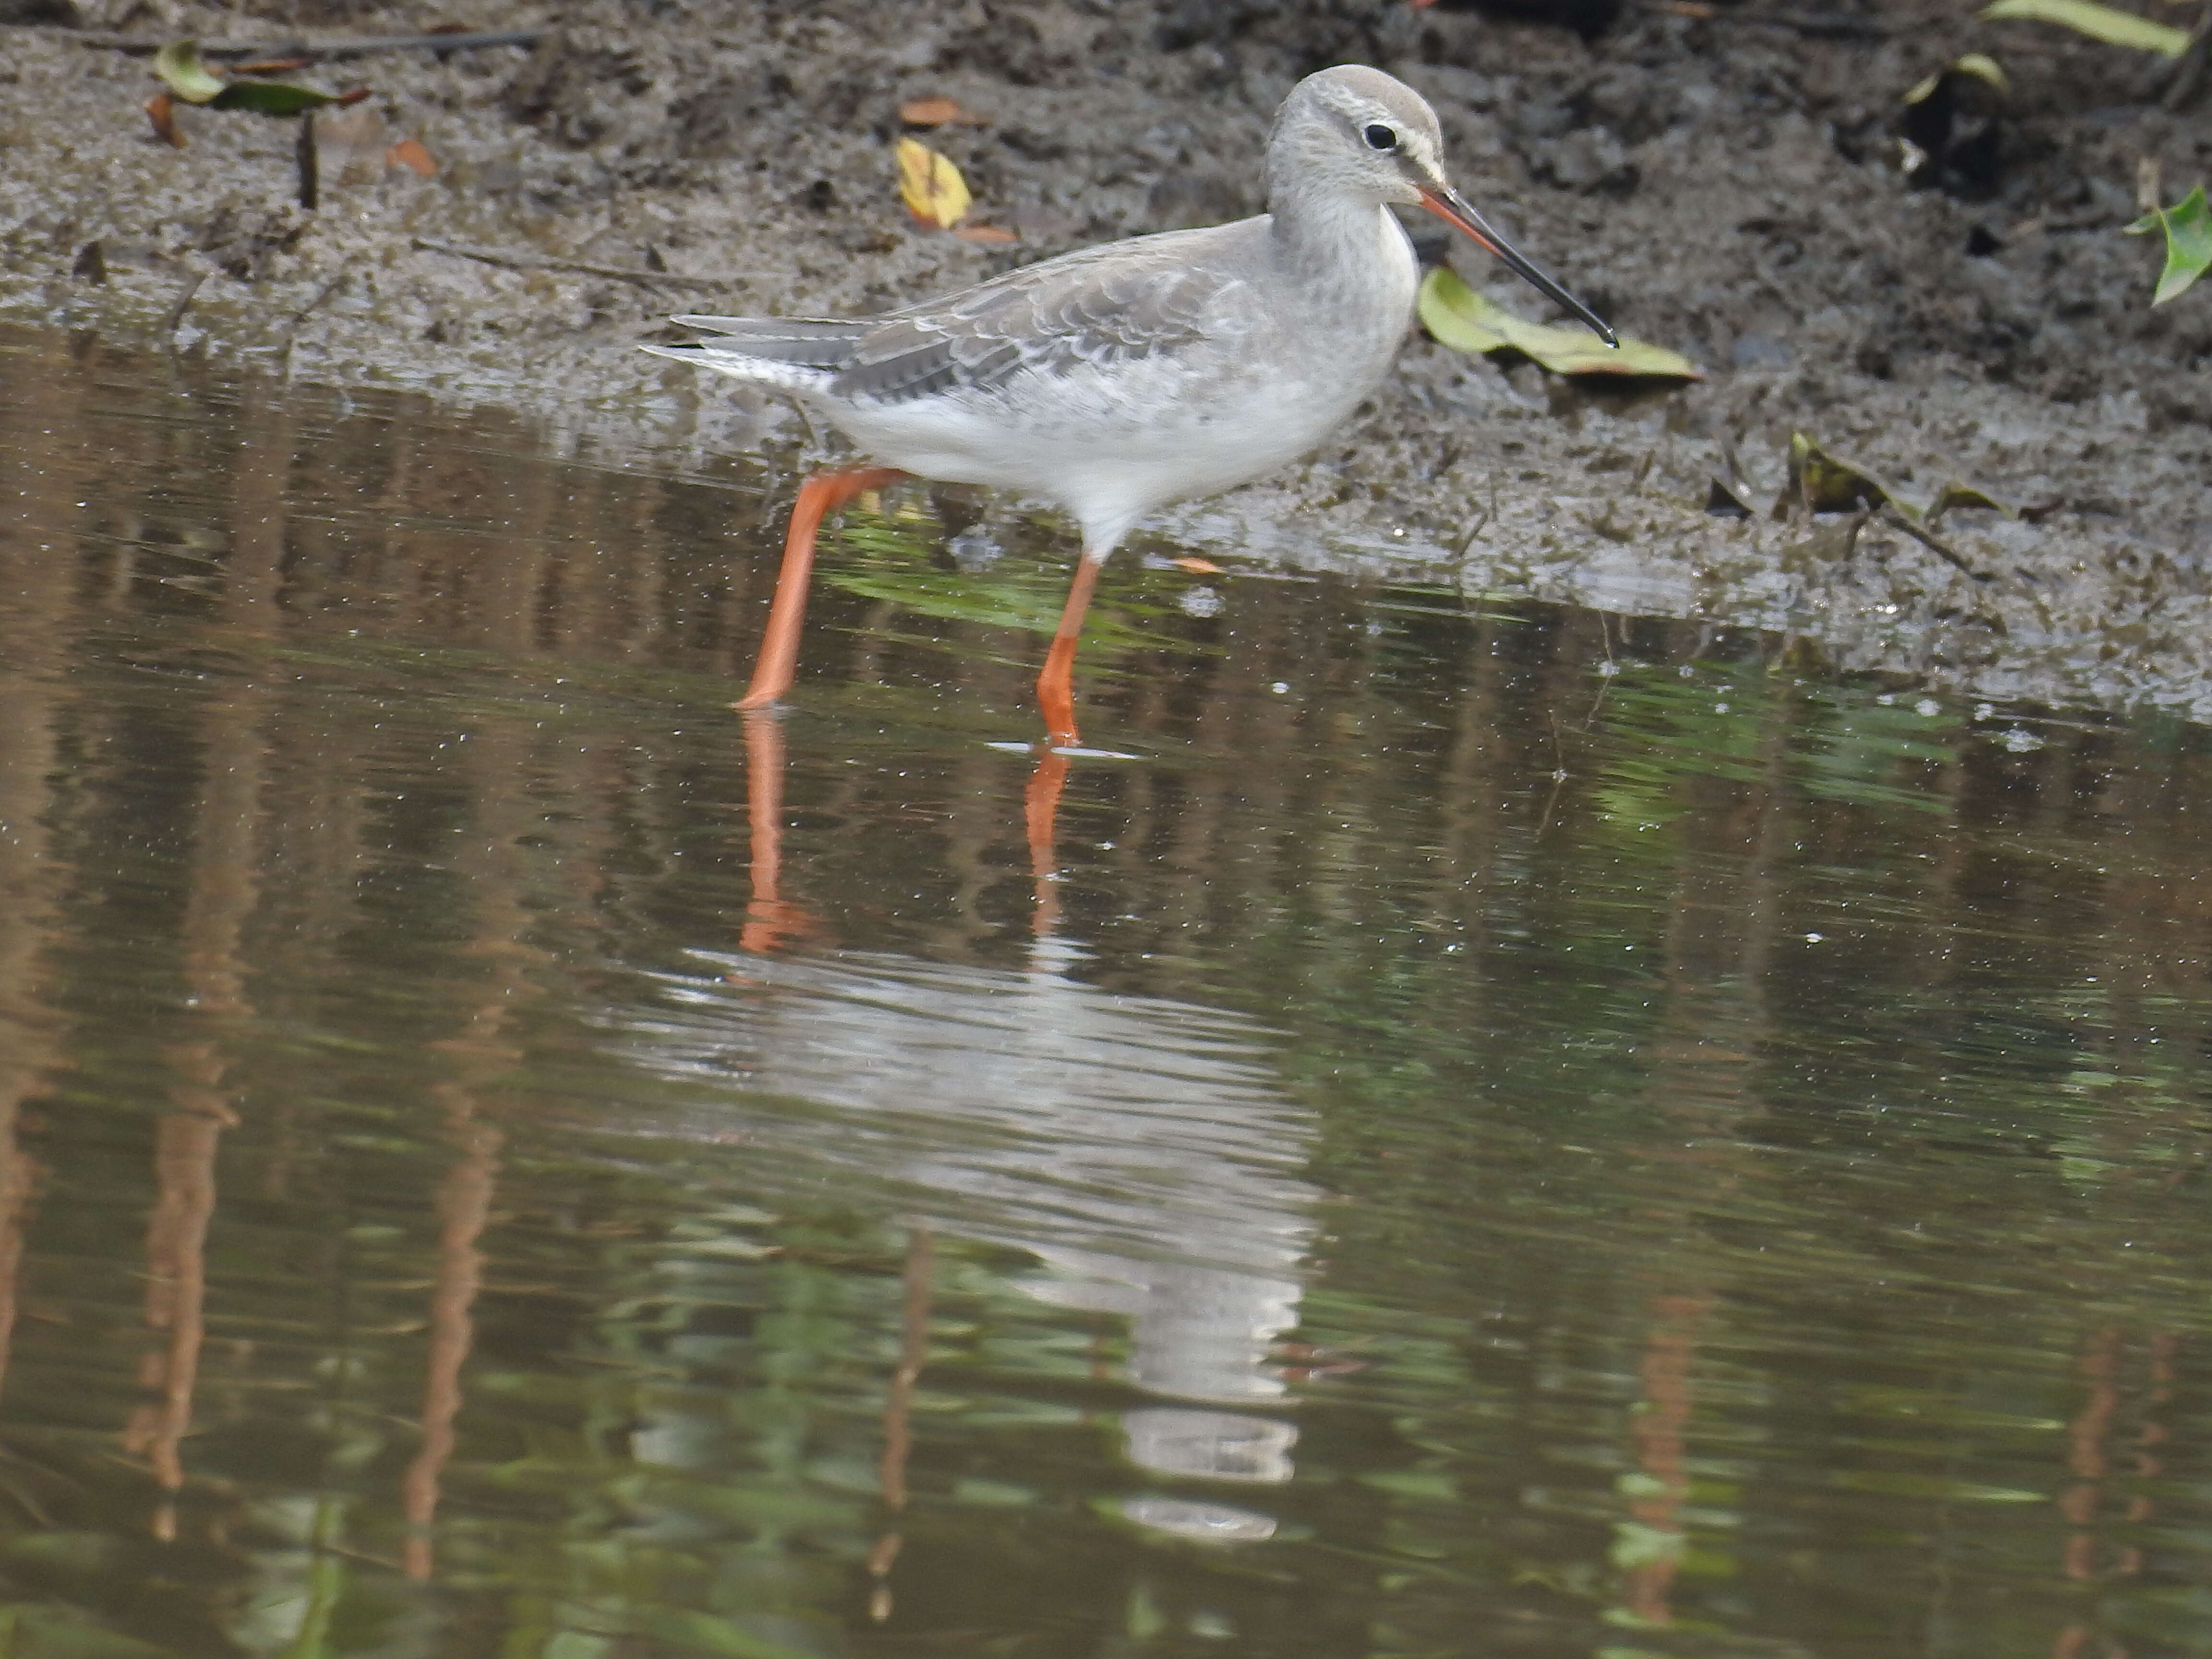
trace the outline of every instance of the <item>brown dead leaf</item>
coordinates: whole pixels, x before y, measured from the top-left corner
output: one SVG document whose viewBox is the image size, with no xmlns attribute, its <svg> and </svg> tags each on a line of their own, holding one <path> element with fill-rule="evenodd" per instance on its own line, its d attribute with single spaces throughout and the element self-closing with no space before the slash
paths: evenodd
<svg viewBox="0 0 2212 1659">
<path fill-rule="evenodd" d="M 1008 246 L 1018 243 L 1019 238 L 1014 231 L 988 224 L 960 225 L 954 229 L 954 234 L 965 241 L 981 246 Z"/>
<path fill-rule="evenodd" d="M 902 200 L 918 222 L 931 228 L 952 228 L 966 216 L 973 198 L 959 170 L 949 159 L 910 137 L 900 137 L 896 147 Z"/>
<path fill-rule="evenodd" d="M 233 65 L 231 72 L 235 75 L 258 76 L 283 74 L 309 67 L 316 61 L 308 56 L 295 55 L 250 61 Z"/>
<path fill-rule="evenodd" d="M 1172 558 L 1170 562 L 1176 568 L 1193 574 L 1223 574 L 1222 568 L 1208 560 L 1194 556 L 1184 556 Z"/>
<path fill-rule="evenodd" d="M 986 119 L 967 110 L 951 97 L 935 96 L 909 100 L 900 106 L 898 113 L 902 123 L 912 126 L 926 128 L 952 125 L 981 126 L 989 125 Z"/>
<path fill-rule="evenodd" d="M 147 100 L 143 107 L 149 118 L 155 136 L 173 147 L 180 149 L 186 146 L 187 140 L 175 121 L 173 100 L 167 90 L 156 94 Z"/>
<path fill-rule="evenodd" d="M 437 170 L 437 164 L 433 155 L 419 140 L 409 137 L 392 145 L 386 154 L 386 168 L 403 167 L 426 179 L 434 176 Z"/>
</svg>

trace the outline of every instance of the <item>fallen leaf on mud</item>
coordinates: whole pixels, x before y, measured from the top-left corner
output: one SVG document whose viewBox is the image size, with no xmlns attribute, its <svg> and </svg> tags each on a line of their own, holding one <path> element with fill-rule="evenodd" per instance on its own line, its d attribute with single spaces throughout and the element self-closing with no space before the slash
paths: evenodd
<svg viewBox="0 0 2212 1659">
<path fill-rule="evenodd" d="M 2187 289 L 2212 266 L 2212 204 L 2209 204 L 2201 184 L 2172 209 L 2159 208 L 2127 228 L 2129 234 L 2146 234 L 2155 228 L 2164 230 L 2166 261 L 2153 296 L 2153 305 L 2165 303 Z"/>
<path fill-rule="evenodd" d="M 1208 560 L 1193 556 L 1173 557 L 1170 562 L 1175 568 L 1194 574 L 1223 574 L 1222 568 Z"/>
<path fill-rule="evenodd" d="M 404 167 L 427 179 L 434 175 L 437 170 L 437 164 L 433 155 L 419 140 L 410 137 L 392 145 L 386 154 L 386 167 Z"/>
<path fill-rule="evenodd" d="M 1802 433 L 1793 433 L 1790 443 L 1788 482 L 1775 504 L 1771 517 L 1784 520 L 1798 506 L 1815 514 L 1899 505 L 1889 487 L 1872 473 L 1855 465 L 1832 457 Z"/>
<path fill-rule="evenodd" d="M 1013 231 L 989 224 L 959 225 L 952 232 L 957 237 L 974 244 L 986 246 L 1007 246 L 1018 244 L 1020 237 Z"/>
<path fill-rule="evenodd" d="M 223 91 L 227 83 L 202 64 L 196 40 L 187 40 L 166 44 L 157 51 L 152 66 L 153 72 L 175 99 L 192 105 L 210 102 Z"/>
<path fill-rule="evenodd" d="M 1419 316 L 1431 335 L 1449 348 L 1478 355 L 1512 349 L 1554 373 L 1702 380 L 1704 373 L 1686 357 L 1665 349 L 1623 337 L 1618 348 L 1609 347 L 1583 327 L 1537 325 L 1515 315 L 1472 289 L 1452 271 L 1440 268 L 1431 271 L 1419 291 Z"/>
<path fill-rule="evenodd" d="M 149 98 L 143 106 L 157 137 L 176 149 L 182 149 L 188 142 L 175 120 L 174 102 L 170 93 L 165 90 Z"/>
<path fill-rule="evenodd" d="M 333 94 L 287 82 L 248 80 L 229 82 L 207 106 L 217 110 L 245 110 L 266 115 L 287 117 L 327 106 L 347 106 L 359 103 L 370 95 L 366 88 L 357 88 L 344 94 Z"/>
<path fill-rule="evenodd" d="M 898 114 L 902 122 L 908 125 L 925 128 L 951 125 L 981 126 L 989 125 L 986 119 L 967 110 L 951 97 L 935 96 L 907 101 L 899 106 Z"/>
<path fill-rule="evenodd" d="M 258 80 L 228 80 L 210 70 L 200 59 L 197 41 L 187 40 L 165 44 L 155 54 L 152 70 L 167 89 L 148 103 L 147 109 L 157 133 L 180 149 L 184 141 L 174 127 L 173 100 L 220 110 L 244 110 L 274 116 L 292 116 L 326 106 L 355 104 L 370 94 L 363 88 L 337 95 L 287 82 Z"/>
<path fill-rule="evenodd" d="M 1784 520 L 1799 505 L 1815 514 L 1887 508 L 1906 521 L 1901 527 L 1925 540 L 1917 526 L 1933 524 L 1948 512 L 1969 508 L 1994 510 L 2010 519 L 2018 516 L 2010 507 L 1979 487 L 1955 480 L 1945 483 L 1924 512 L 1905 501 L 1887 483 L 1868 469 L 1832 455 L 1801 432 L 1793 432 L 1790 443 L 1788 482 L 1775 503 L 1771 517 Z M 1956 556 L 1939 547 L 1948 558 Z"/>
<path fill-rule="evenodd" d="M 957 167 L 950 160 L 912 138 L 900 137 L 896 147 L 902 199 L 917 221 L 928 227 L 950 229 L 959 223 L 968 211 L 973 198 Z"/>
<path fill-rule="evenodd" d="M 2106 43 L 2154 52 L 2170 58 L 2179 57 L 2190 45 L 2189 32 L 2089 0 L 1996 0 L 1978 15 L 1985 21 L 2022 20 L 2055 23 Z"/>
<path fill-rule="evenodd" d="M 1954 480 L 1946 483 L 1939 490 L 1923 516 L 1931 526 L 1949 511 L 1962 509 L 1980 509 L 1995 511 L 2009 520 L 2022 516 L 2008 505 L 1978 487 Z"/>
</svg>

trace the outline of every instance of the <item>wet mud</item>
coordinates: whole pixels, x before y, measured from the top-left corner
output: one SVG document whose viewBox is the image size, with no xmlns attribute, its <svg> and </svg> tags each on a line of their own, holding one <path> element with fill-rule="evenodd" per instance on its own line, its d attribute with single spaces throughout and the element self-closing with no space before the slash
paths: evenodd
<svg viewBox="0 0 2212 1659">
<path fill-rule="evenodd" d="M 1976 25 L 1970 6 L 1909 3 L 1775 24 L 1746 10 L 1701 19 L 1631 6 L 1597 31 L 1383 4 L 586 5 L 471 10 L 337 3 L 255 9 L 57 0 L 0 35 L 0 319 L 222 361 L 248 374 L 398 386 L 533 416 L 553 442 L 622 465 L 738 468 L 773 486 L 817 441 L 788 411 L 636 352 L 674 311 L 842 312 L 891 306 L 1101 239 L 1217 220 L 1259 208 L 1257 159 L 1273 107 L 1297 76 L 1334 60 L 1376 62 L 1436 102 L 1462 185 L 1536 257 L 1629 333 L 1686 351 L 1708 371 L 1698 386 L 1604 397 L 1416 338 L 1371 410 L 1305 466 L 1164 517 L 1153 538 L 1287 568 L 1324 567 L 1795 633 L 1834 662 L 2000 696 L 2212 710 L 2212 629 L 2201 559 L 2212 434 L 2212 295 L 2149 307 L 2156 249 L 2124 234 L 2147 161 L 2177 197 L 2212 158 L 2203 110 L 2165 111 L 2142 58 L 2032 25 Z M 138 106 L 155 83 L 99 33 L 246 41 L 410 33 L 447 23 L 544 30 L 531 44 L 325 63 L 299 79 L 374 90 L 352 143 L 324 145 L 318 205 L 301 207 L 292 123 L 186 111 L 187 149 L 157 143 Z M 1875 468 L 1916 503 L 1960 477 L 2030 513 L 1947 516 L 1933 546 L 1882 519 L 1769 517 L 1795 431 Z M 1015 246 L 981 246 L 913 224 L 896 204 L 888 152 L 903 98 L 951 95 L 988 123 L 935 133 Z M 1970 48 L 2001 57 L 2013 94 L 1911 175 L 1898 138 L 1903 92 Z M 1442 250 L 1476 283 L 1534 315 L 1534 301 L 1471 250 Z M 384 164 L 385 146 L 412 137 L 437 158 L 432 177 Z M 1734 474 L 1753 517 L 1711 513 L 1714 477 Z"/>
</svg>

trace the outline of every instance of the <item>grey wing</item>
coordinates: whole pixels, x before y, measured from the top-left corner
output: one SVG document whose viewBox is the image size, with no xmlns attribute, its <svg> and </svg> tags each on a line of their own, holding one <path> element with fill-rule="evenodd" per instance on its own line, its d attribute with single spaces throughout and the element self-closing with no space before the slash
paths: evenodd
<svg viewBox="0 0 2212 1659">
<path fill-rule="evenodd" d="M 1243 315 L 1248 287 L 1235 276 L 1206 272 L 1179 260 L 1131 258 L 1126 246 L 1100 252 L 1121 257 L 1058 260 L 1017 271 L 964 293 L 892 313 L 875 321 L 841 367 L 832 389 L 837 395 L 895 403 L 956 390 L 990 391 L 1027 372 L 1060 373 L 1200 349 L 1255 321 Z"/>
</svg>

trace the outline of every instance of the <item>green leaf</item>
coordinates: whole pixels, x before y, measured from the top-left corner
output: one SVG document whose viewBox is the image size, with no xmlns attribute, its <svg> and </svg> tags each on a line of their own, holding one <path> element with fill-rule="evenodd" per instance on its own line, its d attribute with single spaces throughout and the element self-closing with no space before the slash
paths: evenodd
<svg viewBox="0 0 2212 1659">
<path fill-rule="evenodd" d="M 295 116 L 307 110 L 343 101 L 340 96 L 289 83 L 256 80 L 238 80 L 224 85 L 218 95 L 210 100 L 209 106 L 219 110 L 246 110 L 272 116 Z"/>
<path fill-rule="evenodd" d="M 1939 490 L 1923 516 L 1931 526 L 1948 512 L 1961 509 L 1978 509 L 1996 511 L 2007 519 L 2017 519 L 2017 511 L 2004 501 L 1977 486 L 1954 479 L 1945 483 Z"/>
<path fill-rule="evenodd" d="M 1789 454 L 1789 482 L 1775 514 L 1780 518 L 1790 506 L 1801 504 L 1814 514 L 1850 511 L 1892 505 L 1911 514 L 1912 508 L 1898 500 L 1887 484 L 1863 468 L 1831 455 L 1801 432 L 1792 433 Z"/>
<path fill-rule="evenodd" d="M 2212 210 L 2201 184 L 2172 209 L 2158 209 L 2127 228 L 2130 234 L 2146 234 L 2155 226 L 2165 231 L 2166 261 L 2153 296 L 2153 305 L 2164 303 L 2189 289 L 2212 264 Z"/>
<path fill-rule="evenodd" d="M 1434 337 L 1453 349 L 1480 355 L 1512 349 L 1553 373 L 1702 380 L 1702 371 L 1679 353 L 1625 337 L 1616 349 L 1584 329 L 1533 324 L 1500 307 L 1471 289 L 1449 269 L 1432 270 L 1420 286 L 1418 306 L 1420 320 Z"/>
<path fill-rule="evenodd" d="M 2188 32 L 2089 0 L 1996 0 L 1979 14 L 1984 20 L 2026 20 L 2056 23 L 2109 44 L 2149 52 L 2171 58 L 2179 57 L 2189 46 Z"/>
<path fill-rule="evenodd" d="M 161 46 L 154 60 L 153 71 L 175 98 L 191 104 L 205 104 L 216 99 L 224 92 L 228 82 L 207 69 L 200 60 L 196 40 L 185 40 Z"/>
</svg>

